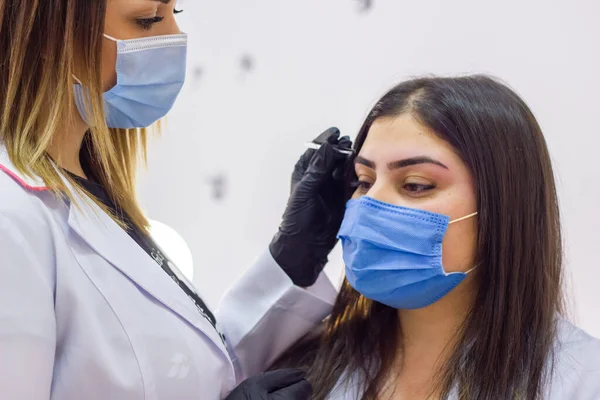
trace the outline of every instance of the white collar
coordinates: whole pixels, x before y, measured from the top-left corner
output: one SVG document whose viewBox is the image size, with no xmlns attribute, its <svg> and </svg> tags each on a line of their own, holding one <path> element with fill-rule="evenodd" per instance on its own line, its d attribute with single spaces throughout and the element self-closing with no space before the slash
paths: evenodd
<svg viewBox="0 0 600 400">
<path fill-rule="evenodd" d="M 44 191 L 48 189 L 46 185 L 41 178 L 32 174 L 29 176 L 17 170 L 17 169 L 10 160 L 7 150 L 4 144 L 0 142 L 0 170 L 8 175 L 24 188 L 33 191 Z"/>
</svg>

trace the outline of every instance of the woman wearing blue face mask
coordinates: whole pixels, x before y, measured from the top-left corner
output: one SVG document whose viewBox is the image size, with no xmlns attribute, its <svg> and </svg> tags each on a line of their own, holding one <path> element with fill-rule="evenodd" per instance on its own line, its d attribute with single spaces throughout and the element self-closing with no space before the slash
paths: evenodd
<svg viewBox="0 0 600 400">
<path fill-rule="evenodd" d="M 210 311 L 195 290 L 148 233 L 148 223 L 135 198 L 136 159 L 145 151 L 146 128 L 169 112 L 185 79 L 187 37 L 177 27 L 175 0 L 3 0 L 0 7 L 0 399 L 93 399 L 130 400 L 155 399 L 306 400 L 312 389 L 299 370 L 282 370 L 259 375 L 284 349 L 313 328 L 329 312 L 335 292 L 320 273 L 333 246 L 343 214 L 343 183 L 333 178 L 333 171 L 343 166 L 347 157 L 337 150 L 352 145 L 334 129 L 327 132 L 327 143 L 317 152 L 311 151 L 300 160 L 293 175 L 294 187 L 284 219 L 268 250 L 226 296 L 216 316 Z"/>
<path fill-rule="evenodd" d="M 316 338 L 302 341 L 276 364 L 307 367 L 315 390 L 313 399 L 430 399 L 471 400 L 526 399 L 531 400 L 600 399 L 600 342 L 568 322 L 564 315 L 562 285 L 562 256 L 559 212 L 551 162 L 540 127 L 526 104 L 511 90 L 488 77 L 475 77 L 419 79 L 402 83 L 386 94 L 372 109 L 358 135 L 355 147 L 357 153 L 348 185 L 350 195 L 340 233 L 347 276 L 330 318 Z"/>
</svg>

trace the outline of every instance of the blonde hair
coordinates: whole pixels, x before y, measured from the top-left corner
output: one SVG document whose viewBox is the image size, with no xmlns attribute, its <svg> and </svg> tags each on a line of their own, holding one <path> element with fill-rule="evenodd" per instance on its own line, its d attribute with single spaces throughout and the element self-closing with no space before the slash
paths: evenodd
<svg viewBox="0 0 600 400">
<path fill-rule="evenodd" d="M 136 227 L 147 233 L 148 222 L 137 202 L 135 184 L 138 161 L 145 158 L 147 131 L 143 129 L 128 130 L 110 129 L 106 125 L 102 99 L 101 59 L 102 43 L 106 6 L 106 0 L 0 0 L 0 141 L 4 142 L 12 162 L 22 174 L 39 176 L 52 191 L 65 193 L 73 199 L 47 151 L 60 132 L 61 128 L 69 124 L 75 109 L 72 78 L 76 74 L 89 93 L 88 112 L 91 127 L 86 139 L 90 155 L 90 168 L 121 212 L 125 213 Z M 85 189 L 67 177 L 79 191 Z M 113 215 L 114 220 L 122 224 L 118 217 Z M 97 200 L 90 196 L 100 206 L 107 211 Z"/>
</svg>

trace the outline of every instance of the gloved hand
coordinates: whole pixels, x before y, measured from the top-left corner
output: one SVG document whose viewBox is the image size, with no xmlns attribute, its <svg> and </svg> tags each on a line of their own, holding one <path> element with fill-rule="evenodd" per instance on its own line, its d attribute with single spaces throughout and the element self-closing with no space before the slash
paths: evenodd
<svg viewBox="0 0 600 400">
<path fill-rule="evenodd" d="M 330 128 L 321 135 L 319 139 L 327 138 L 318 150 L 308 149 L 296 164 L 292 177 L 291 194 L 278 232 L 274 237 L 270 245 L 270 251 L 275 260 L 297 286 L 308 287 L 314 284 L 327 262 L 329 254 L 337 242 L 337 236 L 345 211 L 344 173 L 349 156 L 337 150 L 351 150 L 352 142 L 348 137 L 339 138 L 341 132 L 336 128 Z"/>
<path fill-rule="evenodd" d="M 296 369 L 283 369 L 265 373 L 261 375 L 248 379 L 240 384 L 225 400 L 309 400 L 312 393 L 312 386 L 305 378 L 305 374 L 302 370 Z"/>
</svg>

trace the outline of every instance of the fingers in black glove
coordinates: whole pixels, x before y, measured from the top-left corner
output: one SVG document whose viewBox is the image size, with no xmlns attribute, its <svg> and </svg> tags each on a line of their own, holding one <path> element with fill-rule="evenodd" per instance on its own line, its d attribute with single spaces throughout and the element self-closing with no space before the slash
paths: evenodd
<svg viewBox="0 0 600 400">
<path fill-rule="evenodd" d="M 303 379 L 287 387 L 281 389 L 275 392 L 271 393 L 270 398 L 272 400 L 287 400 L 291 399 L 306 400 L 310 399 L 313 392 L 312 385 L 305 379 Z"/>
<path fill-rule="evenodd" d="M 299 369 L 283 369 L 265 373 L 255 377 L 250 378 L 240 384 L 225 400 L 309 400 L 312 393 L 312 387 L 309 382 L 305 379 L 305 372 Z"/>
<path fill-rule="evenodd" d="M 340 138 L 337 144 L 336 149 L 344 150 L 349 151 L 347 150 L 352 150 L 352 146 L 353 144 L 349 136 L 345 136 Z M 346 162 L 338 167 L 334 170 L 333 175 L 334 179 L 341 181 L 345 179 L 348 166 Z M 347 160 L 352 157 L 346 157 Z"/>
<path fill-rule="evenodd" d="M 347 154 L 339 152 L 342 150 L 352 150 L 352 142 L 348 135 L 340 138 L 340 132 L 338 128 L 333 127 L 328 129 L 318 136 L 313 142 L 322 145 L 318 150 L 313 149 L 309 149 L 304 153 L 296 164 L 292 174 L 291 187 L 292 194 L 296 186 L 302 179 L 306 179 L 307 170 L 311 167 L 312 172 L 318 174 L 325 181 L 333 171 L 332 176 L 338 180 L 343 180 L 345 175 L 346 167 L 345 161 L 349 158 Z"/>
<path fill-rule="evenodd" d="M 313 143 L 322 144 L 326 142 L 328 142 L 331 144 L 336 144 L 340 136 L 340 132 L 338 128 L 336 127 L 331 127 L 326 130 L 318 136 L 313 141 Z"/>
<path fill-rule="evenodd" d="M 326 181 L 337 167 L 344 165 L 344 161 L 347 159 L 347 155 L 339 152 L 336 146 L 329 143 L 330 142 L 325 142 L 316 152 L 312 158 L 310 163 L 302 179 L 303 180 L 308 180 L 307 174 L 311 174 L 314 175 L 322 181 Z"/>
<path fill-rule="evenodd" d="M 291 189 L 292 193 L 296 185 L 303 177 L 311 161 L 317 152 L 315 149 L 307 149 L 296 164 L 292 174 Z M 340 133 L 339 128 L 332 127 L 325 131 L 312 141 L 315 143 L 322 144 L 327 142 L 333 145 L 337 143 Z"/>
<path fill-rule="evenodd" d="M 262 387 L 270 393 L 272 393 L 288 387 L 305 379 L 306 373 L 300 369 L 291 368 L 289 369 L 283 369 L 267 372 L 259 376 L 259 380 Z"/>
</svg>

